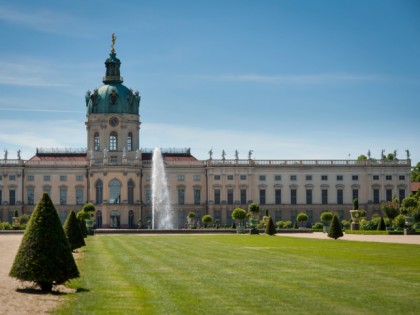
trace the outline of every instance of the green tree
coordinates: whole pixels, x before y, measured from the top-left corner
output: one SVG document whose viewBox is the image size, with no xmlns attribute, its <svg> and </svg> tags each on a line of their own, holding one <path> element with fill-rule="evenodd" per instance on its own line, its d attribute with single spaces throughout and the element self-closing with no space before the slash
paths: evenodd
<svg viewBox="0 0 420 315">
<path fill-rule="evenodd" d="M 368 159 L 367 156 L 366 156 L 362 154 L 358 156 L 357 160 L 360 161 L 364 161 Z"/>
<path fill-rule="evenodd" d="M 323 211 L 325 212 L 322 212 L 320 217 L 321 221 L 327 222 L 330 223 L 333 217 L 333 213 L 328 211 Z"/>
<path fill-rule="evenodd" d="M 253 215 L 258 216 L 258 215 L 260 211 L 261 210 L 259 205 L 257 203 L 253 202 L 248 205 L 248 211 Z"/>
<path fill-rule="evenodd" d="M 299 223 L 303 223 L 307 221 L 308 221 L 308 215 L 305 213 L 302 212 L 297 215 L 297 220 Z"/>
<path fill-rule="evenodd" d="M 334 215 L 331 223 L 330 228 L 328 232 L 328 237 L 336 239 L 343 236 L 342 228 L 341 228 L 338 217 L 335 215 Z"/>
<path fill-rule="evenodd" d="M 381 204 L 381 208 L 390 220 L 391 222 L 400 212 L 400 206 L 398 202 L 394 201 L 390 202 L 385 202 Z"/>
<path fill-rule="evenodd" d="M 415 167 L 412 168 L 411 175 L 411 181 L 414 182 L 420 182 L 420 162 L 418 162 Z"/>
<path fill-rule="evenodd" d="M 212 222 L 212 217 L 209 215 L 204 215 L 202 218 L 202 222 L 204 227 L 208 227 L 206 226 Z"/>
<path fill-rule="evenodd" d="M 269 217 L 268 224 L 267 223 L 265 233 L 268 235 L 275 235 L 277 233 L 276 228 L 273 221 L 271 217 Z"/>
<path fill-rule="evenodd" d="M 377 230 L 386 230 L 386 227 L 385 222 L 383 218 L 384 217 L 381 217 L 378 225 Z"/>
<path fill-rule="evenodd" d="M 73 251 L 83 246 L 86 246 L 84 239 L 83 233 L 81 229 L 80 222 L 77 218 L 75 212 L 72 210 L 68 216 L 63 227 L 66 235 L 68 239 L 70 246 Z"/>
<path fill-rule="evenodd" d="M 79 277 L 79 272 L 77 266 L 73 257 L 71 248 L 62 226 L 56 210 L 52 202 L 47 193 L 44 193 L 34 210 L 29 221 L 13 264 L 9 276 L 22 281 L 31 281 L 38 285 L 42 291 L 51 291 L 53 285 L 57 285 L 62 284 L 71 279 Z"/>
</svg>

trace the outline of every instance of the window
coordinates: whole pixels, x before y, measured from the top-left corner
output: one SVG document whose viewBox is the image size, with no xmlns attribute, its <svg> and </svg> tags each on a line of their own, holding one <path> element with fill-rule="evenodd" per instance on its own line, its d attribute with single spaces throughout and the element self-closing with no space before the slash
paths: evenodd
<svg viewBox="0 0 420 315">
<path fill-rule="evenodd" d="M 312 204 L 312 189 L 307 189 L 306 192 L 306 204 Z"/>
<path fill-rule="evenodd" d="M 193 181 L 200 181 L 201 180 L 201 176 L 199 175 L 194 175 L 193 179 L 195 180 Z"/>
<path fill-rule="evenodd" d="M 129 132 L 127 138 L 127 142 L 126 147 L 128 151 L 132 151 L 133 150 L 132 143 L 132 139 L 133 137 L 131 132 Z"/>
<path fill-rule="evenodd" d="M 127 201 L 128 199 L 128 204 L 134 204 L 134 184 L 133 180 L 130 179 L 128 182 L 127 186 L 128 190 Z"/>
<path fill-rule="evenodd" d="M 233 180 L 234 178 L 234 176 L 232 175 L 227 175 L 227 180 Z"/>
<path fill-rule="evenodd" d="M 185 203 L 185 188 L 178 188 L 178 204 L 180 205 L 184 205 Z"/>
<path fill-rule="evenodd" d="M 322 198 L 322 204 L 328 204 L 328 190 L 326 189 L 322 189 L 322 194 L 321 192 L 322 196 L 321 196 Z"/>
<path fill-rule="evenodd" d="M 76 175 L 76 181 L 83 181 L 83 175 Z"/>
<path fill-rule="evenodd" d="M 121 196 L 120 197 L 121 191 L 121 186 L 120 182 L 116 179 L 114 179 L 110 181 L 109 186 L 110 191 L 109 200 L 110 203 L 119 204 Z"/>
<path fill-rule="evenodd" d="M 373 175 L 373 180 L 376 180 L 374 181 L 379 180 L 379 175 Z"/>
<path fill-rule="evenodd" d="M 234 202 L 234 193 L 233 189 L 228 189 L 227 192 L 227 203 L 229 204 L 233 204 Z"/>
<path fill-rule="evenodd" d="M 327 181 L 328 180 L 328 176 L 326 175 L 321 175 L 321 180 L 323 181 Z"/>
<path fill-rule="evenodd" d="M 103 200 L 103 184 L 101 180 L 99 180 L 95 183 L 96 199 L 96 204 L 102 204 Z"/>
<path fill-rule="evenodd" d="M 113 164 L 117 164 L 118 160 L 118 157 L 114 155 L 111 155 L 110 159 L 110 163 Z"/>
<path fill-rule="evenodd" d="M 240 175 L 240 180 L 247 180 L 247 176 L 245 175 Z"/>
<path fill-rule="evenodd" d="M 214 175 L 214 180 L 220 180 L 220 175 Z"/>
<path fill-rule="evenodd" d="M 392 175 L 386 175 L 386 180 L 392 180 Z"/>
<path fill-rule="evenodd" d="M 312 175 L 306 175 L 305 178 L 307 181 L 312 181 Z"/>
<path fill-rule="evenodd" d="M 34 188 L 28 188 L 27 191 L 27 204 L 30 205 L 34 205 Z"/>
<path fill-rule="evenodd" d="M 341 189 L 337 189 L 337 204 L 338 204 L 342 205 L 343 203 L 343 190 Z"/>
<path fill-rule="evenodd" d="M 240 200 L 241 204 L 247 204 L 247 193 L 246 189 L 241 189 L 240 192 Z"/>
<path fill-rule="evenodd" d="M 60 175 L 60 181 L 67 181 L 67 176 L 65 175 Z"/>
<path fill-rule="evenodd" d="M 392 189 L 386 189 L 386 201 L 388 202 L 392 201 L 393 198 L 392 193 Z"/>
<path fill-rule="evenodd" d="M 79 205 L 83 204 L 83 188 L 76 188 L 76 204 Z"/>
<path fill-rule="evenodd" d="M 399 189 L 399 200 L 402 201 L 405 197 L 405 189 Z"/>
<path fill-rule="evenodd" d="M 280 210 L 275 210 L 275 222 L 281 221 L 282 219 L 282 211 Z"/>
<path fill-rule="evenodd" d="M 2 180 L 2 175 L 0 175 L 0 180 Z"/>
<path fill-rule="evenodd" d="M 403 175 L 399 175 L 399 180 L 405 180 L 405 176 Z"/>
<path fill-rule="evenodd" d="M 276 189 L 275 192 L 275 204 L 279 205 L 280 203 L 281 205 L 281 191 L 280 189 Z"/>
<path fill-rule="evenodd" d="M 337 181 L 343 181 L 343 175 L 337 175 Z"/>
<path fill-rule="evenodd" d="M 296 181 L 297 179 L 297 175 L 291 175 L 290 178 L 291 181 Z"/>
<path fill-rule="evenodd" d="M 185 179 L 185 175 L 178 175 L 178 181 L 184 181 Z"/>
<path fill-rule="evenodd" d="M 151 175 L 146 175 L 145 177 L 146 181 L 150 181 L 151 179 Z"/>
<path fill-rule="evenodd" d="M 214 203 L 216 204 L 220 204 L 221 202 L 221 198 L 220 191 L 219 189 L 215 189 L 214 192 Z"/>
<path fill-rule="evenodd" d="M 260 204 L 266 204 L 266 190 L 264 189 L 260 189 L 259 192 L 259 196 Z"/>
<path fill-rule="evenodd" d="M 281 181 L 281 175 L 275 175 L 274 178 L 275 181 Z"/>
<path fill-rule="evenodd" d="M 357 196 L 359 196 L 358 191 L 358 190 L 359 189 L 353 189 L 352 192 L 352 200 L 360 198 Z"/>
<path fill-rule="evenodd" d="M 118 137 L 116 132 L 111 132 L 109 139 L 109 150 L 112 151 L 116 151 L 117 149 L 117 137 Z"/>
<path fill-rule="evenodd" d="M 43 192 L 46 193 L 50 196 L 51 196 L 51 187 L 49 186 L 44 186 L 43 188 Z"/>
<path fill-rule="evenodd" d="M 196 205 L 200 205 L 201 201 L 201 189 L 197 188 L 195 188 L 194 191 L 194 204 Z"/>
<path fill-rule="evenodd" d="M 51 179 L 49 175 L 44 175 L 43 177 L 44 181 L 50 181 Z"/>
<path fill-rule="evenodd" d="M 61 187 L 60 190 L 60 205 L 66 205 L 67 203 L 67 188 L 63 187 Z"/>
<path fill-rule="evenodd" d="M 135 228 L 134 221 L 134 213 L 131 209 L 128 214 L 128 222 L 129 228 Z"/>
<path fill-rule="evenodd" d="M 380 202 L 380 198 L 379 189 L 373 189 L 373 203 L 375 204 L 379 204 Z"/>
<path fill-rule="evenodd" d="M 357 181 L 359 180 L 359 176 L 357 175 L 352 175 L 352 180 Z"/>
<path fill-rule="evenodd" d="M 152 200 L 152 190 L 150 189 L 146 189 L 146 194 L 145 199 L 146 197 L 145 203 L 147 204 L 151 204 Z"/>
<path fill-rule="evenodd" d="M 264 175 L 260 175 L 259 178 L 260 181 L 265 181 L 266 180 L 266 176 Z"/>
<path fill-rule="evenodd" d="M 15 181 L 16 180 L 16 176 L 14 175 L 10 175 L 9 178 L 10 181 Z"/>
<path fill-rule="evenodd" d="M 16 194 L 14 189 L 10 189 L 12 190 L 9 190 L 9 205 L 15 205 L 16 202 L 15 197 Z"/>
<path fill-rule="evenodd" d="M 2 191 L 0 188 L 0 205 L 1 205 L 3 201 L 2 200 Z"/>
<path fill-rule="evenodd" d="M 297 204 L 297 190 L 295 189 L 291 189 L 291 204 Z"/>
<path fill-rule="evenodd" d="M 94 151 L 100 151 L 100 142 L 99 133 L 96 132 L 94 135 Z"/>
</svg>

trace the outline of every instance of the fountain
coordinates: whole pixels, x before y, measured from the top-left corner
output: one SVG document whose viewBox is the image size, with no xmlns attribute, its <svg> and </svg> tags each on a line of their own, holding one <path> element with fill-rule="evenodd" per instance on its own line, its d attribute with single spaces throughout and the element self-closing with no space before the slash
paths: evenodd
<svg viewBox="0 0 420 315">
<path fill-rule="evenodd" d="M 165 169 L 161 152 L 160 148 L 155 148 L 153 152 L 152 167 L 152 229 L 173 229 L 173 216 L 167 182 Z"/>
</svg>

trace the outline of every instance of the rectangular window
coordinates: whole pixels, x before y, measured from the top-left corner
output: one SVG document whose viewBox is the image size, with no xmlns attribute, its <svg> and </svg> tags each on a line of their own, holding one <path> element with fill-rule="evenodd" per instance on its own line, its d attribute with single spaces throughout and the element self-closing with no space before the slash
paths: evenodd
<svg viewBox="0 0 420 315">
<path fill-rule="evenodd" d="M 145 178 L 145 180 L 149 182 L 151 179 L 151 175 L 146 175 Z"/>
<path fill-rule="evenodd" d="M 195 180 L 193 181 L 200 181 L 201 180 L 201 176 L 199 175 L 194 175 L 193 179 Z"/>
<path fill-rule="evenodd" d="M 312 175 L 306 175 L 305 178 L 307 181 L 312 181 Z"/>
<path fill-rule="evenodd" d="M 227 180 L 233 180 L 234 178 L 234 176 L 232 175 L 227 175 Z"/>
<path fill-rule="evenodd" d="M 83 189 L 81 188 L 76 188 L 76 204 L 79 205 L 83 204 Z"/>
<path fill-rule="evenodd" d="M 280 189 L 276 189 L 275 192 L 275 204 L 279 205 L 280 203 L 281 205 L 281 191 Z"/>
<path fill-rule="evenodd" d="M 30 205 L 34 205 L 34 188 L 28 188 L 27 191 L 27 204 Z"/>
<path fill-rule="evenodd" d="M 308 221 L 306 222 L 309 224 L 309 228 L 310 227 L 313 221 L 313 210 L 306 210 L 306 213 L 308 217 Z"/>
<path fill-rule="evenodd" d="M 399 201 L 401 202 L 405 197 L 405 189 L 399 189 Z"/>
<path fill-rule="evenodd" d="M 392 180 L 392 175 L 386 175 L 386 180 Z"/>
<path fill-rule="evenodd" d="M 63 205 L 67 204 L 67 188 L 60 188 L 60 204 Z"/>
<path fill-rule="evenodd" d="M 117 164 L 118 161 L 118 157 L 116 156 L 111 156 L 110 159 L 110 163 L 115 164 Z"/>
<path fill-rule="evenodd" d="M 259 196 L 260 204 L 266 204 L 266 190 L 264 189 L 260 189 L 259 192 Z"/>
<path fill-rule="evenodd" d="M 266 180 L 266 176 L 264 175 L 260 175 L 259 178 L 260 181 L 265 181 Z"/>
<path fill-rule="evenodd" d="M 247 180 L 247 176 L 245 175 L 240 175 L 240 180 Z"/>
<path fill-rule="evenodd" d="M 292 222 L 296 222 L 297 216 L 297 210 L 291 210 L 291 220 Z"/>
<path fill-rule="evenodd" d="M 3 202 L 2 197 L 2 191 L 0 188 L 0 206 Z"/>
<path fill-rule="evenodd" d="M 358 181 L 359 180 L 359 176 L 357 175 L 352 175 L 352 180 L 354 181 Z"/>
<path fill-rule="evenodd" d="M 281 181 L 281 175 L 275 175 L 274 178 L 275 181 Z"/>
<path fill-rule="evenodd" d="M 194 191 L 194 204 L 196 205 L 200 205 L 201 201 L 201 190 L 197 188 L 195 188 Z"/>
<path fill-rule="evenodd" d="M 178 191 L 178 204 L 180 205 L 184 205 L 185 203 L 185 189 L 183 188 L 179 188 Z"/>
<path fill-rule="evenodd" d="M 343 175 L 337 175 L 337 181 L 343 181 Z"/>
<path fill-rule="evenodd" d="M 67 181 L 67 176 L 65 175 L 60 175 L 60 181 Z"/>
<path fill-rule="evenodd" d="M 280 210 L 275 210 L 275 222 L 281 221 L 282 219 L 282 211 Z"/>
<path fill-rule="evenodd" d="M 373 189 L 373 203 L 375 204 L 379 204 L 380 202 L 380 198 L 379 189 Z"/>
<path fill-rule="evenodd" d="M 49 175 L 44 175 L 43 178 L 44 181 L 50 181 L 51 179 Z"/>
<path fill-rule="evenodd" d="M 323 181 L 327 181 L 328 180 L 328 176 L 326 175 L 321 175 L 321 180 Z"/>
<path fill-rule="evenodd" d="M 233 204 L 234 202 L 234 193 L 233 189 L 228 189 L 227 192 L 227 203 L 229 204 Z"/>
<path fill-rule="evenodd" d="M 359 197 L 358 189 L 353 189 L 352 192 L 352 200 L 360 198 Z"/>
<path fill-rule="evenodd" d="M 240 200 L 241 204 L 247 204 L 247 193 L 246 189 L 241 189 L 240 192 Z"/>
<path fill-rule="evenodd" d="M 392 201 L 393 197 L 392 193 L 392 189 L 386 189 L 386 201 L 388 202 Z"/>
<path fill-rule="evenodd" d="M 312 202 L 312 189 L 307 189 L 306 192 L 306 204 L 310 204 L 308 205 L 312 204 L 313 200 Z"/>
<path fill-rule="evenodd" d="M 405 176 L 403 175 L 399 175 L 399 180 L 403 180 L 404 181 L 405 180 Z"/>
<path fill-rule="evenodd" d="M 15 181 L 16 180 L 16 176 L 14 175 L 10 175 L 9 178 L 10 181 Z"/>
<path fill-rule="evenodd" d="M 290 177 L 290 181 L 296 181 L 297 179 L 297 175 L 291 175 Z"/>
<path fill-rule="evenodd" d="M 291 204 L 295 205 L 296 203 L 297 205 L 297 190 L 295 189 L 291 189 Z"/>
<path fill-rule="evenodd" d="M 377 181 L 378 179 L 379 181 L 379 175 L 373 175 L 373 180 Z"/>
<path fill-rule="evenodd" d="M 16 202 L 15 197 L 16 194 L 14 189 L 10 190 L 9 191 L 9 205 L 15 205 Z"/>
<path fill-rule="evenodd" d="M 146 189 L 146 204 L 151 204 L 152 202 L 152 190 L 150 189 Z"/>
<path fill-rule="evenodd" d="M 326 189 L 322 189 L 322 204 L 328 204 L 328 190 Z"/>
<path fill-rule="evenodd" d="M 178 175 L 177 179 L 178 177 L 178 181 L 184 181 L 185 179 L 185 175 Z"/>
<path fill-rule="evenodd" d="M 76 181 L 83 181 L 83 175 L 76 175 Z"/>
<path fill-rule="evenodd" d="M 214 175 L 214 180 L 220 180 L 220 175 Z"/>
<path fill-rule="evenodd" d="M 215 189 L 214 192 L 214 203 L 216 204 L 220 204 L 221 202 L 221 198 L 220 189 Z"/>
<path fill-rule="evenodd" d="M 4 176 L 0 175 L 0 180 L 4 179 L 2 177 Z"/>
<path fill-rule="evenodd" d="M 343 203 L 343 190 L 341 189 L 337 189 L 337 204 L 338 204 L 342 205 Z"/>
</svg>

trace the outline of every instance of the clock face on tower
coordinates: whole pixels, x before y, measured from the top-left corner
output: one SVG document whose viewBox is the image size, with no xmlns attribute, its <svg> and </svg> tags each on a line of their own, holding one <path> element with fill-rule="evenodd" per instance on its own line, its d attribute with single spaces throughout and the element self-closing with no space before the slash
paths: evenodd
<svg viewBox="0 0 420 315">
<path fill-rule="evenodd" d="M 113 127 L 117 126 L 119 122 L 118 118 L 114 117 L 111 117 L 109 120 L 109 124 Z"/>
</svg>

